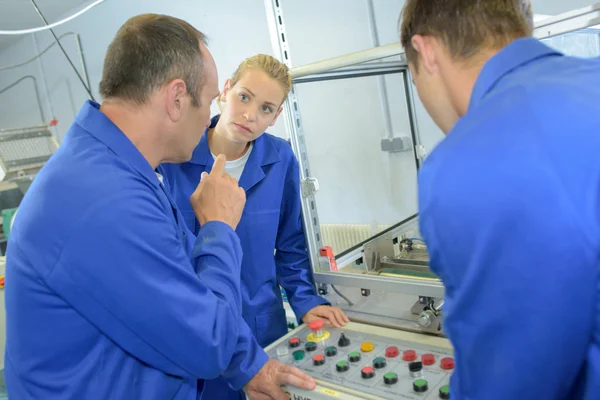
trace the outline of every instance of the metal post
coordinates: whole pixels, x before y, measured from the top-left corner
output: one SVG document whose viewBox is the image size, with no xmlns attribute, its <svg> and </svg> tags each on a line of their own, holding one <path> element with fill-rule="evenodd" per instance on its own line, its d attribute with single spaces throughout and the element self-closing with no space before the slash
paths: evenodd
<svg viewBox="0 0 600 400">
<path fill-rule="evenodd" d="M 383 75 L 379 75 L 378 80 L 379 80 L 381 105 L 384 113 L 384 119 L 387 132 L 387 138 L 393 139 L 394 135 L 389 104 L 389 98 L 386 85 L 385 78 Z M 380 45 L 374 9 L 373 0 L 367 0 L 367 8 L 372 39 L 373 43 L 373 47 L 379 47 Z"/>
<path fill-rule="evenodd" d="M 41 81 L 42 86 L 46 96 L 46 100 L 50 111 L 50 118 L 57 118 L 53 108 L 47 83 L 46 76 L 44 68 L 43 63 L 40 57 L 37 58 L 40 73 Z M 38 44 L 37 34 L 34 33 L 32 36 L 34 43 L 36 54 L 40 54 L 39 42 Z M 56 130 L 56 126 L 52 126 L 52 131 L 55 137 L 58 139 L 58 136 Z M 49 121 L 43 121 L 47 123 L 51 121 Z"/>
<path fill-rule="evenodd" d="M 407 103 L 407 111 L 409 119 L 410 128 L 413 145 L 413 150 L 417 172 L 422 164 L 421 156 L 424 151 L 421 144 L 416 119 L 415 105 L 413 93 L 409 76 L 410 71 L 406 70 L 403 74 L 403 81 Z"/>
<path fill-rule="evenodd" d="M 287 131 L 290 132 L 290 141 L 292 148 L 298 159 L 300 170 L 300 176 L 302 188 L 302 207 L 304 227 L 308 251 L 313 271 L 320 270 L 319 251 L 322 246 L 320 226 L 315 198 L 316 186 L 310 172 L 308 157 L 299 108 L 295 85 L 294 84 L 283 107 L 283 116 Z M 281 0 L 264 0 L 265 7 L 274 54 L 277 58 L 291 69 L 292 67 L 290 52 L 287 40 L 281 4 Z"/>
<path fill-rule="evenodd" d="M 87 84 L 87 88 L 86 89 L 90 92 L 92 90 L 88 73 L 82 48 L 81 39 L 80 35 L 79 34 L 75 34 L 75 41 L 78 54 L 80 63 L 82 70 L 83 76 L 85 79 L 85 83 Z"/>
</svg>

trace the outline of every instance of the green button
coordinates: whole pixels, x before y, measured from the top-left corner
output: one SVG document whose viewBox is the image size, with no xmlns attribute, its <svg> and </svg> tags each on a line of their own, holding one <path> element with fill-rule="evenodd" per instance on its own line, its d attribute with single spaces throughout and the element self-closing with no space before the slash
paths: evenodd
<svg viewBox="0 0 600 400">
<path fill-rule="evenodd" d="M 299 361 L 305 358 L 305 352 L 302 350 L 298 350 L 293 353 L 294 360 Z"/>
<path fill-rule="evenodd" d="M 427 381 L 423 379 L 418 379 L 414 381 L 414 385 L 420 387 L 428 386 L 427 385 Z"/>
<path fill-rule="evenodd" d="M 384 375 L 384 378 L 389 379 L 393 379 L 397 377 L 397 374 L 393 372 L 389 372 Z"/>
<path fill-rule="evenodd" d="M 305 345 L 305 349 L 308 351 L 312 351 L 316 350 L 317 346 L 315 342 L 307 342 Z"/>
<path fill-rule="evenodd" d="M 344 360 L 340 361 L 337 364 L 337 366 L 343 367 L 348 365 L 348 362 Z"/>
<path fill-rule="evenodd" d="M 449 386 L 447 385 L 445 385 L 440 388 L 440 393 L 447 394 L 451 393 L 450 392 Z"/>
</svg>

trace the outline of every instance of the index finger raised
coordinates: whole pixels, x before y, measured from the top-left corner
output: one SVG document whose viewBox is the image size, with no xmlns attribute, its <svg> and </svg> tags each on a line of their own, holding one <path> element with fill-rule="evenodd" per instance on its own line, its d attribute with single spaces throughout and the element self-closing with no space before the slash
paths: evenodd
<svg viewBox="0 0 600 400">
<path fill-rule="evenodd" d="M 221 154 L 216 157 L 216 158 L 210 174 L 212 175 L 221 176 L 223 175 L 226 163 L 226 159 L 225 155 Z"/>
</svg>

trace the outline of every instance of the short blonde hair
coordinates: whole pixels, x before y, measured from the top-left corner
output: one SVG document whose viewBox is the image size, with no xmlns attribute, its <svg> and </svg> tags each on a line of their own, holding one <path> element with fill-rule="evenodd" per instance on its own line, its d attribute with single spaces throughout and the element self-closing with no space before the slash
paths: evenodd
<svg viewBox="0 0 600 400">
<path fill-rule="evenodd" d="M 244 74 L 250 70 L 259 70 L 263 72 L 268 76 L 278 82 L 281 86 L 284 92 L 284 96 L 282 102 L 287 98 L 292 86 L 292 80 L 287 66 L 272 56 L 264 54 L 258 54 L 244 60 L 238 67 L 231 78 L 231 87 L 234 87 L 244 75 Z"/>
</svg>

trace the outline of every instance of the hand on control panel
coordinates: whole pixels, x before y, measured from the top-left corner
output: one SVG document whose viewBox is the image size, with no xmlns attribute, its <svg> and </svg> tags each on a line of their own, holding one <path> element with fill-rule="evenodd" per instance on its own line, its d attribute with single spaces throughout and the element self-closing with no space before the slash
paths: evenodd
<svg viewBox="0 0 600 400">
<path fill-rule="evenodd" d="M 343 327 L 349 320 L 343 311 L 338 307 L 323 305 L 314 307 L 314 308 L 309 311 L 301 318 L 304 323 L 308 323 L 314 320 L 323 319 L 327 323 L 339 328 Z"/>
<path fill-rule="evenodd" d="M 269 359 L 261 369 L 244 388 L 244 390 L 249 400 L 289 400 L 288 396 L 281 388 L 282 385 L 289 385 L 306 390 L 313 390 L 316 386 L 315 380 L 298 369 L 294 367 L 273 359 Z"/>
</svg>

